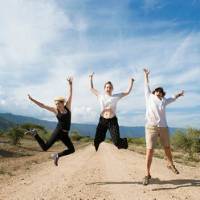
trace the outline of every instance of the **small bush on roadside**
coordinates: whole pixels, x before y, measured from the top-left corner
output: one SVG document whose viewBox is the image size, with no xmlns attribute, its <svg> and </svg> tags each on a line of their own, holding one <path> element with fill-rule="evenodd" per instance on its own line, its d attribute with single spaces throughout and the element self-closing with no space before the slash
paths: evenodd
<svg viewBox="0 0 200 200">
<path fill-rule="evenodd" d="M 145 146 L 145 138 L 141 137 L 142 138 L 128 138 L 128 143 L 131 143 L 132 144 Z"/>
<path fill-rule="evenodd" d="M 4 134 L 4 132 L 0 130 L 0 136 L 3 136 Z"/>
<path fill-rule="evenodd" d="M 181 150 L 189 154 L 190 158 L 192 159 L 196 153 L 200 152 L 200 130 L 191 128 L 189 128 L 185 131 L 183 131 L 179 130 L 174 133 L 171 137 L 171 143 L 174 149 L 177 150 Z"/>
<path fill-rule="evenodd" d="M 79 140 L 82 142 L 91 142 L 92 139 L 88 136 L 84 137 L 83 137 Z"/>
<path fill-rule="evenodd" d="M 70 134 L 71 139 L 74 141 L 80 141 L 82 137 L 79 133 L 78 131 L 72 131 Z"/>
<path fill-rule="evenodd" d="M 20 144 L 20 140 L 24 137 L 24 133 L 28 130 L 33 129 L 37 129 L 38 133 L 43 137 L 41 138 L 48 139 L 50 135 L 51 134 L 48 134 L 47 130 L 43 127 L 39 125 L 28 123 L 20 125 L 19 125 L 8 130 L 7 133 L 7 134 L 10 139 L 12 144 L 15 145 Z"/>
<path fill-rule="evenodd" d="M 10 139 L 12 144 L 15 145 L 19 144 L 21 139 L 23 138 L 24 134 L 24 128 L 23 130 L 20 126 L 16 126 L 18 127 L 15 127 L 11 129 L 8 131 L 8 135 Z"/>
</svg>

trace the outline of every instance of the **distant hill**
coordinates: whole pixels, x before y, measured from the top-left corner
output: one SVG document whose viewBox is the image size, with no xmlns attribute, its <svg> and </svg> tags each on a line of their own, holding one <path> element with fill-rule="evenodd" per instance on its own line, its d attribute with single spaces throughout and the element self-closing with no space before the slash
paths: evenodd
<svg viewBox="0 0 200 200">
<path fill-rule="evenodd" d="M 5 119 L 15 124 L 19 124 L 30 123 L 37 124 L 43 126 L 49 130 L 53 130 L 56 126 L 56 122 L 47 121 L 45 120 L 41 120 L 36 118 L 24 116 L 11 114 L 12 113 L 0 113 L 0 117 Z"/>
<path fill-rule="evenodd" d="M 4 118 L 0 117 L 0 130 L 4 130 L 3 131 L 15 126 L 15 123 L 11 122 L 12 121 L 7 120 Z"/>
<path fill-rule="evenodd" d="M 37 119 L 35 118 L 25 116 L 10 114 L 12 113 L 0 113 L 0 129 L 3 130 L 4 130 L 17 124 L 31 123 L 36 124 L 43 126 L 47 129 L 52 131 L 56 126 L 57 123 L 55 122 Z M 72 131 L 78 131 L 81 135 L 86 136 L 94 137 L 96 129 L 96 125 L 92 124 L 84 124 L 72 123 L 71 130 Z M 141 126 L 136 127 L 132 127 L 122 126 L 120 128 L 121 133 L 121 137 L 144 137 L 145 128 Z M 174 133 L 177 128 L 170 128 L 170 133 Z M 106 135 L 109 136 L 109 134 Z"/>
</svg>

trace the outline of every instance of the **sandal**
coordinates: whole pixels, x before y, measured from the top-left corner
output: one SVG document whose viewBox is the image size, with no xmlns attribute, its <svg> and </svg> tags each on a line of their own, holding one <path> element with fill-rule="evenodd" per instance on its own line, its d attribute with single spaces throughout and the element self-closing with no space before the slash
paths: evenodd
<svg viewBox="0 0 200 200">
<path fill-rule="evenodd" d="M 147 176 L 145 176 L 143 180 L 143 185 L 148 185 L 149 183 L 150 178 L 151 180 L 151 176 L 149 175 Z"/>
</svg>

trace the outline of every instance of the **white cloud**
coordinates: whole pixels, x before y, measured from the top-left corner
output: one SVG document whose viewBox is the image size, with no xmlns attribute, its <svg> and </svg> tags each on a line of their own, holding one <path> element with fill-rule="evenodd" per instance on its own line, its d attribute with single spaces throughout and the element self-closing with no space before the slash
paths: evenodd
<svg viewBox="0 0 200 200">
<path fill-rule="evenodd" d="M 9 69 L 18 67 L 19 69 L 27 65 L 26 68 L 30 62 L 33 63 L 41 59 L 41 55 L 43 52 L 45 45 L 48 45 L 59 38 L 61 32 L 64 28 L 66 29 L 72 26 L 70 21 L 61 9 L 57 8 L 56 4 L 52 1 L 36 1 L 14 0 L 6 1 L 1 1 L 0 12 L 0 27 L 1 25 L 0 42 L 1 46 L 0 47 L 1 63 L 2 63 L 1 67 L 5 67 L 9 66 Z"/>
<path fill-rule="evenodd" d="M 198 92 L 200 71 L 199 46 L 199 32 L 187 35 L 181 32 L 169 32 L 156 35 L 144 35 L 132 37 L 128 37 L 124 34 L 115 37 L 115 31 L 111 37 L 106 35 L 98 35 L 91 27 L 100 27 L 107 30 L 109 23 L 104 26 L 100 19 L 91 18 L 87 12 L 76 11 L 78 10 L 72 6 L 77 5 L 74 1 L 65 1 L 68 3 L 67 8 L 59 6 L 55 1 L 14 1 L 11 7 L 11 1 L 1 2 L 0 11 L 0 25 L 1 29 L 0 38 L 0 81 L 2 85 L 0 89 L 0 97 L 5 103 L 0 102 L 1 110 L 46 119 L 54 119 L 54 115 L 42 110 L 29 102 L 26 95 L 30 93 L 36 98 L 47 104 L 53 104 L 54 97 L 60 95 L 65 96 L 67 93 L 66 76 L 70 75 L 74 75 L 73 118 L 73 122 L 86 123 L 96 123 L 99 115 L 99 107 L 97 99 L 93 96 L 89 90 L 89 85 L 88 74 L 95 70 L 95 85 L 102 93 L 104 81 L 111 80 L 114 84 L 115 92 L 124 91 L 128 86 L 128 78 L 133 76 L 136 80 L 133 90 L 130 96 L 123 99 L 119 104 L 119 114 L 120 124 L 132 126 L 143 125 L 144 121 L 145 108 L 143 86 L 143 75 L 142 68 L 146 66 L 151 68 L 151 86 L 162 85 L 166 88 L 168 95 L 172 94 L 180 89 L 186 89 L 186 96 L 172 105 L 171 109 L 189 109 L 199 105 L 200 100 L 200 96 Z M 178 111 L 175 116 L 169 112 L 169 124 L 175 126 L 174 121 L 176 121 L 178 126 L 187 126 L 192 123 L 196 126 L 198 122 L 190 120 L 195 116 L 191 113 L 184 113 L 184 117 Z M 152 23 L 155 29 L 166 26 L 170 28 L 170 23 Z M 114 10 L 112 14 L 113 20 L 109 21 L 114 23 L 111 27 L 117 27 Z M 133 22 L 133 24 L 141 24 L 141 29 L 148 24 L 139 22 Z M 151 1 L 150 3 L 155 6 L 157 1 Z M 117 13 L 121 6 L 117 6 Z M 69 7 L 74 9 L 69 11 Z M 131 24 L 124 24 L 127 26 Z"/>
</svg>

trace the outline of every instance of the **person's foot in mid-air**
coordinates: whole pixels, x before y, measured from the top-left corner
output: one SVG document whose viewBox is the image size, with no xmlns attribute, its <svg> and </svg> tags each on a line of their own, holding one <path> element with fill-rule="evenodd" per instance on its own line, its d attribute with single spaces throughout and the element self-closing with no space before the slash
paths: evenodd
<svg viewBox="0 0 200 200">
<path fill-rule="evenodd" d="M 33 136 L 33 137 L 37 135 L 37 130 L 35 129 L 31 129 L 27 131 L 23 134 L 28 135 Z"/>
<path fill-rule="evenodd" d="M 167 168 L 173 172 L 175 174 L 179 174 L 179 172 L 177 168 L 176 169 L 175 165 L 168 165 Z"/>
<path fill-rule="evenodd" d="M 59 158 L 58 153 L 54 153 L 56 154 L 52 154 L 51 157 L 54 161 L 55 166 L 58 166 L 58 162 Z"/>
<path fill-rule="evenodd" d="M 148 175 L 144 177 L 143 181 L 143 185 L 145 185 L 145 186 L 149 184 L 151 177 L 151 175 Z"/>
</svg>

